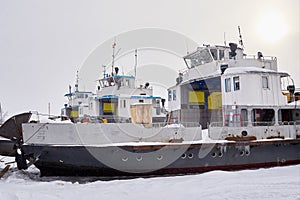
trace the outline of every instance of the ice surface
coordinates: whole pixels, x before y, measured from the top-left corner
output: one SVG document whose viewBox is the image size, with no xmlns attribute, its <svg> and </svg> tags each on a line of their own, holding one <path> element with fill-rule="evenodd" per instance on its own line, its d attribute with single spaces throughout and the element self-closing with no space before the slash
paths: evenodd
<svg viewBox="0 0 300 200">
<path fill-rule="evenodd" d="M 84 178 L 75 178 L 67 179 L 59 177 L 39 177 L 39 173 L 35 166 L 26 171 L 17 171 L 14 164 L 10 170 L 0 181 L 0 200 L 30 200 L 34 199 L 51 200 L 61 200 L 65 199 L 76 200 L 103 200 L 107 199 L 112 200 L 134 200 L 173 199 L 171 200 L 184 199 L 192 200 L 205 199 L 269 199 L 300 200 L 300 165 L 263 169 L 236 171 L 232 172 L 216 171 L 201 174 L 181 176 L 146 178 L 141 178 L 126 180 L 117 180 L 107 181 Z M 0 157 L 5 162 L 0 162 L 0 169 L 4 167 L 4 163 L 10 161 L 11 159 Z"/>
</svg>

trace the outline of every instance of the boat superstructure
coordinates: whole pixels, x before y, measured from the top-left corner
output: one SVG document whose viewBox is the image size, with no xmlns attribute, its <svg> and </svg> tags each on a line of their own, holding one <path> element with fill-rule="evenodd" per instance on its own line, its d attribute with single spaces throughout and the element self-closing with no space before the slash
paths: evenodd
<svg viewBox="0 0 300 200">
<path fill-rule="evenodd" d="M 150 122 L 164 122 L 166 113 L 164 106 L 165 100 L 158 96 L 153 96 L 153 89 L 147 81 L 144 85 L 136 85 L 137 82 L 135 77 L 131 75 L 118 75 L 119 68 L 115 66 L 115 71 L 110 74 L 104 73 L 102 78 L 96 81 L 98 82 L 97 88 L 95 93 L 83 91 L 79 91 L 78 86 L 78 79 L 77 79 L 74 92 L 69 91 L 65 96 L 68 97 L 68 101 L 62 110 L 62 115 L 70 118 L 74 122 L 92 121 L 96 122 L 105 119 L 105 122 L 112 123 L 127 123 L 132 121 L 132 111 L 133 107 L 149 106 L 149 113 L 152 117 Z"/>
<path fill-rule="evenodd" d="M 276 57 L 266 57 L 259 51 L 256 56 L 249 56 L 245 54 L 242 48 L 237 47 L 237 44 L 230 43 L 229 47 L 223 46 L 207 46 L 199 48 L 194 52 L 184 57 L 188 68 L 189 69 L 179 74 L 176 80 L 177 84 L 168 90 L 168 101 L 170 112 L 170 121 L 190 121 L 199 122 L 203 128 L 219 126 L 225 128 L 234 127 L 235 131 L 227 134 L 239 136 L 247 136 L 251 131 L 241 131 L 241 127 L 256 128 L 259 126 L 282 126 L 288 124 L 300 124 L 300 107 L 297 107 L 300 97 L 299 93 L 295 92 L 295 85 L 287 85 L 288 93 L 284 92 L 282 88 L 283 79 L 289 79 L 289 74 L 277 71 L 277 61 Z M 257 138 L 261 139 L 266 137 L 277 136 L 289 131 L 276 131 L 272 128 L 275 135 L 262 135 Z M 223 134 L 225 138 L 229 135 Z"/>
</svg>

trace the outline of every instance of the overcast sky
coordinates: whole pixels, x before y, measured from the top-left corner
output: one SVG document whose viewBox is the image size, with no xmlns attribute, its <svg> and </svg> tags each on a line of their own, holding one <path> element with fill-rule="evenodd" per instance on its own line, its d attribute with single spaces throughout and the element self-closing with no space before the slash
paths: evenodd
<svg viewBox="0 0 300 200">
<path fill-rule="evenodd" d="M 63 95 L 67 92 L 69 83 L 73 85 L 76 71 L 80 69 L 88 55 L 100 44 L 117 35 L 124 32 L 147 27 L 151 27 L 171 30 L 184 35 L 200 44 L 223 44 L 225 31 L 227 41 L 238 41 L 237 25 L 241 26 L 246 54 L 255 54 L 260 50 L 265 55 L 273 55 L 278 57 L 279 70 L 289 72 L 294 78 L 298 88 L 300 85 L 300 0 L 189 0 L 185 1 L 177 0 L 129 0 L 125 1 L 105 0 L 84 1 L 68 0 L 48 0 L 43 1 L 37 0 L 18 1 L 14 0 L 0 0 L 0 68 L 1 72 L 0 79 L 0 102 L 4 110 L 11 115 L 30 110 L 36 110 L 42 113 L 48 113 L 48 103 L 51 102 L 51 113 L 59 114 L 64 102 Z"/>
</svg>

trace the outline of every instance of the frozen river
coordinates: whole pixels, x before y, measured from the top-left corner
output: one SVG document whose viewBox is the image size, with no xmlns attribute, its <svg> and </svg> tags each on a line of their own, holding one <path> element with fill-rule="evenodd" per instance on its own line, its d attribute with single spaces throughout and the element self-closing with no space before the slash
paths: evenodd
<svg viewBox="0 0 300 200">
<path fill-rule="evenodd" d="M 265 199 L 300 200 L 300 164 L 293 166 L 279 167 L 264 169 L 236 171 L 232 172 L 216 171 L 201 174 L 181 176 L 146 178 L 141 178 L 126 180 L 114 180 L 110 181 L 96 180 L 91 180 L 84 178 L 75 178 L 71 180 L 55 177 L 39 177 L 38 170 L 32 167 L 27 171 L 18 171 L 13 167 L 0 181 L 0 200 L 31 200 L 35 199 L 50 200 L 61 200 L 65 199 L 76 200 L 102 200 L 106 199 L 115 200 L 134 200 L 173 199 L 171 200 L 182 199 L 194 200 L 203 199 Z M 0 162 L 0 169 L 4 167 L 4 162 Z"/>
</svg>

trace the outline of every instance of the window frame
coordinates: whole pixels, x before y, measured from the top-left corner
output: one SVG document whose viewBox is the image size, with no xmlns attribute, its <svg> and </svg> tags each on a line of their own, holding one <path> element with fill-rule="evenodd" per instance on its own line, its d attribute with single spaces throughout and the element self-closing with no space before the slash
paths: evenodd
<svg viewBox="0 0 300 200">
<path fill-rule="evenodd" d="M 269 89 L 269 80 L 268 76 L 262 76 L 262 88 L 265 89 Z"/>
<path fill-rule="evenodd" d="M 225 92 L 231 92 L 231 78 L 225 78 Z"/>
<path fill-rule="evenodd" d="M 240 90 L 240 77 L 238 76 L 234 76 L 233 79 L 233 87 L 234 91 L 236 91 Z"/>
<path fill-rule="evenodd" d="M 177 99 L 176 94 L 176 90 L 173 90 L 173 98 L 172 96 L 173 101 L 176 101 L 176 97 Z"/>
</svg>

